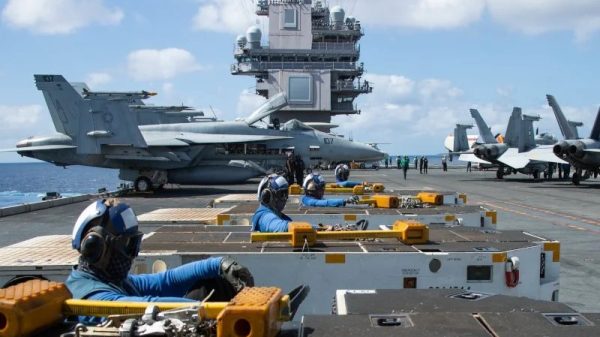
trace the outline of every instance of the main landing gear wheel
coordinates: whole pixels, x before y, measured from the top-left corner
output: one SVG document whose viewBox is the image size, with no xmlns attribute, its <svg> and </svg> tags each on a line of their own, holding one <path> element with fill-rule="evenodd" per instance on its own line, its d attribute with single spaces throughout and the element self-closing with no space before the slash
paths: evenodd
<svg viewBox="0 0 600 337">
<path fill-rule="evenodd" d="M 540 175 L 538 170 L 534 170 L 533 172 L 533 176 L 534 180 L 538 180 L 540 176 Z"/>
<path fill-rule="evenodd" d="M 148 192 L 152 190 L 152 184 L 150 180 L 146 177 L 138 177 L 134 183 L 134 187 L 137 192 Z"/>
<path fill-rule="evenodd" d="M 572 181 L 574 185 L 579 185 L 581 180 L 581 174 L 579 172 L 575 172 L 572 177 Z"/>
<path fill-rule="evenodd" d="M 496 173 L 497 180 L 498 179 L 503 179 L 504 173 L 504 169 L 501 167 L 499 167 Z"/>
</svg>

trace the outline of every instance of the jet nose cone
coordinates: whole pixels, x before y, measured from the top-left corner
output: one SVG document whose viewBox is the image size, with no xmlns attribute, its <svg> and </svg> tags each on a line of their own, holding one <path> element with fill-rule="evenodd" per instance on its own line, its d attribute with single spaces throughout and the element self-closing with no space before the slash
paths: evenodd
<svg viewBox="0 0 600 337">
<path fill-rule="evenodd" d="M 22 148 L 31 146 L 31 141 L 29 138 L 20 141 L 16 144 L 16 148 Z"/>
<path fill-rule="evenodd" d="M 376 161 L 384 159 L 385 155 L 385 153 L 368 145 L 364 144 L 357 144 L 360 145 L 356 150 L 354 150 L 357 156 L 359 156 L 363 158 L 365 158 L 361 160 L 373 161 Z"/>
</svg>

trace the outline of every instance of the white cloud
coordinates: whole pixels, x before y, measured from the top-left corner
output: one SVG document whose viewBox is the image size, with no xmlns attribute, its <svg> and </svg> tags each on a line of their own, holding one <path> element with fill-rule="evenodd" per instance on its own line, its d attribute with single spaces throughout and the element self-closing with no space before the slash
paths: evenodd
<svg viewBox="0 0 600 337">
<path fill-rule="evenodd" d="M 255 13 L 255 9 L 254 4 L 245 0 L 204 0 L 201 4 L 196 14 L 193 19 L 193 28 L 197 30 L 212 31 L 239 34 L 244 33 L 248 27 L 266 18 L 259 18 Z"/>
<path fill-rule="evenodd" d="M 88 0 L 84 1 L 76 0 L 9 0 L 2 11 L 2 20 L 10 26 L 30 30 L 31 32 L 43 34 L 65 34 L 74 32 L 76 30 L 92 24 L 113 25 L 117 24 L 123 19 L 124 15 L 122 10 L 118 8 L 108 8 L 104 5 L 102 0 Z"/>
<path fill-rule="evenodd" d="M 96 73 L 91 73 L 87 75 L 85 82 L 93 91 L 96 87 L 100 87 L 108 83 L 112 80 L 112 76 L 110 74 L 106 73 L 94 72 Z"/>
<path fill-rule="evenodd" d="M 432 79 L 414 80 L 401 75 L 393 74 L 367 74 L 364 78 L 373 84 L 374 88 L 373 93 L 362 96 L 358 104 L 361 111 L 361 115 L 335 117 L 333 122 L 343 126 L 334 130 L 338 133 L 351 134 L 357 140 L 368 142 L 391 142 L 384 150 L 394 153 L 408 153 L 431 152 L 433 148 L 441 152 L 443 139 L 456 122 L 467 112 L 462 95 L 462 90 L 453 85 L 450 81 L 441 79 Z M 416 142 L 411 139 L 428 139 L 429 140 Z"/>
<path fill-rule="evenodd" d="M 0 124 L 3 128 L 10 129 L 26 129 L 39 121 L 42 109 L 43 108 L 39 105 L 12 106 L 0 105 Z"/>
<path fill-rule="evenodd" d="M 355 8 L 348 2 L 342 3 L 347 15 L 352 15 L 362 22 L 371 26 L 403 27 L 433 29 L 444 28 L 453 28 L 466 26 L 480 19 L 485 6 L 485 0 L 404 0 L 400 1 L 396 0 L 380 0 L 376 1 L 357 1 Z"/>
<path fill-rule="evenodd" d="M 247 117 L 255 110 L 267 100 L 262 96 L 258 95 L 253 91 L 245 89 L 240 94 L 238 100 L 236 111 L 238 117 Z"/>
<path fill-rule="evenodd" d="M 168 48 L 166 49 L 144 49 L 131 52 L 128 56 L 128 69 L 130 76 L 136 80 L 142 81 L 149 80 L 165 80 L 173 78 L 179 74 L 193 72 L 201 70 L 201 66 L 196 61 L 195 57 L 187 50 L 175 48 Z"/>
<path fill-rule="evenodd" d="M 596 0 L 580 0 L 576 1 L 564 0 L 487 0 L 489 12 L 496 21 L 514 30 L 533 35 L 554 31 L 573 31 L 578 41 L 582 41 L 588 38 L 592 34 L 600 30 L 600 2 Z"/>
<path fill-rule="evenodd" d="M 170 82 L 164 82 L 162 86 L 162 91 L 166 94 L 164 95 L 170 96 L 173 94 L 174 90 L 174 84 Z"/>
</svg>

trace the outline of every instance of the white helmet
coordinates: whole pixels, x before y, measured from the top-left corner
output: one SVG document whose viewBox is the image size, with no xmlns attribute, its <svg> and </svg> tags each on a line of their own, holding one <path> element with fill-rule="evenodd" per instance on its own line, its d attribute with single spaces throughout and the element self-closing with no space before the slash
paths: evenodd
<svg viewBox="0 0 600 337">
<path fill-rule="evenodd" d="M 306 195 L 312 196 L 320 200 L 323 196 L 325 185 L 325 181 L 322 176 L 318 173 L 311 173 L 305 178 L 302 186 Z"/>
<path fill-rule="evenodd" d="M 336 166 L 335 171 L 335 175 L 338 181 L 347 181 L 349 176 L 350 170 L 347 164 L 340 164 Z"/>
</svg>

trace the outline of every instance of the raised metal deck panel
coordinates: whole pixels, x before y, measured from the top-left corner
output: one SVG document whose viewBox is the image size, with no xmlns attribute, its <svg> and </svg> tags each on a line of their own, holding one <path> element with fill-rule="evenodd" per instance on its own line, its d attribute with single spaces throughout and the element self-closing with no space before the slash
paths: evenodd
<svg viewBox="0 0 600 337">
<path fill-rule="evenodd" d="M 0 249 L 0 268 L 13 267 L 21 267 L 26 268 L 32 266 L 43 268 L 51 268 L 57 266 L 71 266 L 77 264 L 79 253 L 75 250 L 71 248 L 71 237 L 67 235 L 52 235 L 50 236 L 41 236 L 5 247 Z"/>
<path fill-rule="evenodd" d="M 168 232 L 186 233 L 207 232 L 245 232 L 250 231 L 249 227 L 245 225 L 241 225 L 235 226 L 229 225 L 225 226 L 221 225 L 207 225 L 203 224 L 191 225 L 187 224 L 179 225 L 175 224 L 175 225 L 162 226 L 154 230 L 155 233 Z"/>
<path fill-rule="evenodd" d="M 433 314 L 430 313 L 426 314 L 411 314 L 410 318 L 414 326 L 412 327 L 400 327 L 396 326 L 382 327 L 372 327 L 369 315 L 335 316 L 317 315 L 305 315 L 303 318 L 303 328 L 300 333 L 300 337 L 334 337 L 338 336 L 353 337 L 396 337 L 400 336 L 415 337 L 441 337 L 451 336 L 490 337 L 490 335 L 469 313 L 453 313 Z"/>
<path fill-rule="evenodd" d="M 475 205 L 445 205 L 422 208 L 416 208 L 406 209 L 374 208 L 365 206 L 329 207 L 308 207 L 293 205 L 288 205 L 283 212 L 289 215 L 300 214 L 361 214 L 384 215 L 409 214 L 426 214 L 467 213 L 476 212 L 484 210 L 481 206 Z M 253 203 L 246 203 L 233 206 L 228 210 L 221 214 L 253 214 L 258 206 L 258 202 Z"/>
<path fill-rule="evenodd" d="M 579 325 L 555 325 L 540 313 L 504 312 L 498 313 L 491 312 L 480 314 L 499 336 L 521 336 L 528 337 L 533 336 L 562 337 L 566 336 L 573 337 L 577 337 L 600 336 L 600 320 L 593 320 L 593 316 L 589 317 L 584 314 L 576 318 L 581 321 L 585 320 L 593 324 L 589 326 Z M 563 313 L 561 312 L 545 312 L 548 313 Z"/>
<path fill-rule="evenodd" d="M 172 223 L 215 223 L 216 216 L 228 210 L 227 208 L 221 208 L 217 209 L 213 208 L 167 208 L 163 209 L 158 209 L 144 214 L 138 215 L 138 220 L 140 224 Z"/>
<path fill-rule="evenodd" d="M 471 313 L 463 313 L 446 312 L 442 313 L 408 313 L 412 326 L 407 327 L 397 326 L 372 326 L 373 317 L 368 315 L 333 316 L 319 315 L 304 315 L 303 320 L 303 328 L 299 336 L 306 337 L 334 337 L 338 336 L 355 337 L 373 337 L 402 336 L 421 337 L 444 336 L 476 336 L 489 337 L 490 333 L 486 329 Z M 559 337 L 569 336 L 578 337 L 588 337 L 600 335 L 600 327 L 597 323 L 592 326 L 573 325 L 569 326 L 556 326 L 551 323 L 540 313 L 514 313 L 495 312 L 480 314 L 495 335 L 501 337 L 527 337 L 536 336 Z"/>
<path fill-rule="evenodd" d="M 337 242 L 327 241 L 318 246 L 309 248 L 311 251 L 334 252 L 415 252 L 419 251 L 460 252 L 490 252 L 511 250 L 536 246 L 538 239 L 518 231 L 486 232 L 474 229 L 457 227 L 452 229 L 440 228 L 430 228 L 430 243 L 421 245 L 407 245 L 394 239 L 371 239 Z M 271 252 L 275 250 L 285 252 L 299 251 L 291 247 L 287 242 L 250 243 L 250 231 L 236 232 L 209 232 L 208 225 L 194 232 L 191 228 L 165 226 L 143 241 L 142 252 L 149 250 L 176 250 L 183 253 L 222 252 L 252 251 L 253 246 L 255 252 Z M 236 226 L 234 230 L 239 230 L 240 226 Z"/>
<path fill-rule="evenodd" d="M 564 303 L 530 299 L 523 297 L 515 297 L 503 295 L 495 295 L 479 293 L 485 295 L 478 299 L 474 300 L 452 297 L 453 296 L 470 292 L 460 289 L 375 289 L 371 291 L 339 290 L 336 297 L 339 302 L 337 307 L 343 307 L 347 315 L 357 315 L 378 313 L 379 314 L 406 312 L 411 313 L 452 312 L 480 313 L 487 312 L 525 312 L 566 313 L 577 312 Z"/>
<path fill-rule="evenodd" d="M 482 228 L 496 228 L 496 212 L 478 205 L 446 205 L 409 209 L 398 209 L 372 208 L 364 205 L 341 207 L 306 207 L 296 204 L 288 205 L 283 211 L 296 221 L 331 224 L 352 222 L 364 219 L 368 220 L 370 224 L 369 228 L 374 229 L 381 225 L 388 226 L 397 220 L 415 220 L 431 225 L 438 225 L 451 226 L 456 224 L 456 220 L 460 218 L 462 226 Z M 224 225 L 249 225 L 252 216 L 258 206 L 257 201 L 231 205 L 231 209 L 219 215 L 216 223 Z"/>
<path fill-rule="evenodd" d="M 219 208 L 225 208 L 237 205 L 243 203 L 251 203 L 257 205 L 257 197 L 256 193 L 251 193 L 253 194 L 247 193 L 249 194 L 230 194 L 214 199 L 211 203 L 214 207 Z M 299 204 L 300 202 L 298 196 L 289 196 L 287 203 L 290 204 Z"/>
</svg>

